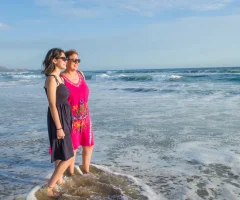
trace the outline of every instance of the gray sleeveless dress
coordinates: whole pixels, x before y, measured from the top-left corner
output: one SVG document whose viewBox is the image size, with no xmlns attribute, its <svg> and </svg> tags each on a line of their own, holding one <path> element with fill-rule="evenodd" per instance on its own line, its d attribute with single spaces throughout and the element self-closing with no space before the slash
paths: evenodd
<svg viewBox="0 0 240 200">
<path fill-rule="evenodd" d="M 56 105 L 58 112 L 60 121 L 65 135 L 64 139 L 57 139 L 57 135 L 56 126 L 53 120 L 50 110 L 49 106 L 48 109 L 47 118 L 48 132 L 51 151 L 51 162 L 53 162 L 57 160 L 63 160 L 63 161 L 67 160 L 72 157 L 74 156 L 72 142 L 71 138 L 72 118 L 71 108 L 68 102 L 68 97 L 70 93 L 66 86 L 58 81 L 57 77 L 53 75 L 48 75 L 50 76 L 54 76 L 55 79 L 58 85 L 56 91 Z M 47 95 L 47 90 L 45 87 L 45 89 Z"/>
</svg>

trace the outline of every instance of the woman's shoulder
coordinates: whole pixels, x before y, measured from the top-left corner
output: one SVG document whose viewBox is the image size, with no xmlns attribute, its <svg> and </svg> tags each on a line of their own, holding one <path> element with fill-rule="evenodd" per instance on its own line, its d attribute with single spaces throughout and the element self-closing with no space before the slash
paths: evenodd
<svg viewBox="0 0 240 200">
<path fill-rule="evenodd" d="M 63 82 L 64 82 L 68 80 L 68 78 L 65 72 L 62 72 L 60 75 L 61 78 Z"/>
<path fill-rule="evenodd" d="M 84 73 L 82 71 L 78 70 L 78 73 L 85 79 Z"/>
<path fill-rule="evenodd" d="M 50 85 L 57 86 L 57 82 L 56 77 L 54 74 L 50 74 L 46 76 L 46 80 L 44 86 L 46 88 L 50 86 Z"/>
<path fill-rule="evenodd" d="M 46 81 L 51 82 L 57 79 L 55 74 L 48 74 L 46 77 Z"/>
</svg>

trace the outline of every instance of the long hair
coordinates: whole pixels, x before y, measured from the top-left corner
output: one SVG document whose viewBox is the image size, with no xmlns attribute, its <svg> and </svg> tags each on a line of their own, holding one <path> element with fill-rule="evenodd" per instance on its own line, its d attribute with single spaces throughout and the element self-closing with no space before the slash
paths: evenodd
<svg viewBox="0 0 240 200">
<path fill-rule="evenodd" d="M 54 71 L 55 67 L 55 64 L 52 62 L 54 58 L 56 58 L 60 57 L 63 52 L 64 54 L 64 51 L 62 49 L 58 48 L 53 48 L 51 49 L 50 49 L 45 57 L 45 58 L 42 64 L 44 68 L 42 72 L 46 76 L 50 74 Z"/>
</svg>

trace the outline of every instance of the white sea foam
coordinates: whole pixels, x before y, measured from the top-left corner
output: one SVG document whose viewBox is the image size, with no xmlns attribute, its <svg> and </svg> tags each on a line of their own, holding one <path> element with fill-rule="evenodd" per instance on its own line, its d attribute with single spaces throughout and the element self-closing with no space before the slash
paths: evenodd
<svg viewBox="0 0 240 200">
<path fill-rule="evenodd" d="M 109 74 L 113 74 L 117 72 L 118 71 L 108 71 L 105 73 Z"/>
<path fill-rule="evenodd" d="M 172 79 L 179 79 L 183 77 L 179 75 L 175 75 L 163 74 L 154 74 L 156 75 L 152 75 L 153 81 L 160 81 Z"/>
<path fill-rule="evenodd" d="M 14 86 L 19 84 L 19 81 L 9 81 L 7 82 L 0 82 L 0 87 L 5 87 Z"/>
<path fill-rule="evenodd" d="M 27 194 L 26 200 L 37 200 L 36 195 L 35 197 L 35 193 L 44 185 L 39 185 L 35 187 Z"/>
<path fill-rule="evenodd" d="M 196 194 L 196 191 L 203 192 L 207 194 L 208 198 L 216 199 L 216 194 L 218 192 L 217 199 L 221 200 L 228 199 L 238 199 L 238 193 L 240 192 L 240 188 L 235 186 L 239 184 L 238 180 L 231 177 L 240 173 L 240 158 L 238 154 L 228 148 L 214 148 L 214 141 L 208 143 L 204 142 L 190 142 L 179 144 L 177 148 L 177 152 L 171 153 L 175 160 L 179 160 L 173 167 L 169 167 L 169 170 L 174 173 L 176 173 L 175 176 L 182 174 L 186 174 L 193 178 L 191 182 L 185 184 L 182 198 L 178 199 L 184 199 L 184 197 L 194 200 L 203 199 Z M 197 186 L 203 184 L 203 187 Z M 193 165 L 189 165 L 190 162 Z M 184 179 L 184 175 L 183 177 L 182 182 Z"/>
<path fill-rule="evenodd" d="M 214 163 L 216 164 L 216 163 L 228 165 L 233 166 L 239 166 L 240 168 L 240 157 L 233 152 L 227 149 L 222 148 L 220 149 L 215 149 L 213 148 L 213 144 L 212 142 L 208 144 L 207 143 L 197 142 L 191 142 L 187 143 L 183 143 L 178 146 L 178 154 L 184 156 L 184 159 L 189 161 L 194 160 L 198 162 L 199 163 L 207 165 Z"/>
<path fill-rule="evenodd" d="M 123 176 L 127 177 L 135 182 L 135 184 L 136 184 L 143 188 L 144 190 L 142 191 L 144 195 L 148 197 L 149 199 L 154 200 L 165 200 L 165 197 L 164 196 L 160 194 L 156 194 L 153 190 L 152 188 L 145 184 L 139 179 L 130 175 L 125 174 L 116 172 L 114 172 L 108 167 L 100 165 L 92 164 L 94 166 L 102 170 L 115 175 L 118 176 Z"/>
<path fill-rule="evenodd" d="M 122 174 L 123 173 L 114 172 L 108 167 L 100 165 L 92 164 L 93 166 L 106 172 L 113 175 L 118 176 L 126 177 L 131 180 L 135 182 L 134 183 L 142 188 L 142 194 L 148 198 L 148 199 L 155 200 L 165 200 L 165 198 L 163 195 L 157 194 L 152 190 L 152 188 L 142 182 L 141 180 L 130 175 Z M 36 196 L 35 195 L 38 190 L 43 187 L 43 184 L 39 185 L 38 185 L 31 190 L 26 196 L 26 200 L 37 200 Z M 65 181 L 70 180 L 68 177 L 64 177 Z M 48 174 L 47 176 L 48 180 L 50 178 L 51 174 Z M 77 166 L 75 166 L 75 168 L 80 168 Z M 58 187 L 57 185 L 56 188 Z"/>
<path fill-rule="evenodd" d="M 110 79 L 110 76 L 106 74 L 99 74 L 101 75 L 96 75 L 96 80 L 106 80 Z"/>
<path fill-rule="evenodd" d="M 12 75 L 12 78 L 17 79 L 39 79 L 43 78 L 43 75 Z"/>
<path fill-rule="evenodd" d="M 171 75 L 170 78 L 173 79 L 178 79 L 182 78 L 182 76 L 176 75 Z"/>
<path fill-rule="evenodd" d="M 151 80 L 156 82 L 160 82 L 164 80 L 177 79 L 183 78 L 181 77 L 183 76 L 175 75 L 167 75 L 161 74 L 163 75 L 155 74 L 157 75 L 145 74 L 119 74 L 117 75 L 113 73 L 109 73 L 105 74 L 100 74 L 95 76 L 95 77 L 96 78 L 92 77 L 92 80 L 96 79 L 97 80 L 114 80 L 137 81 L 147 81 Z"/>
</svg>

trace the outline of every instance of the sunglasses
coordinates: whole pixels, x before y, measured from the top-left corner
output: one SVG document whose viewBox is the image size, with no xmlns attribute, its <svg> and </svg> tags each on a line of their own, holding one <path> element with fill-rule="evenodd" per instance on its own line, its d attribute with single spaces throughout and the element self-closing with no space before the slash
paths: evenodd
<svg viewBox="0 0 240 200">
<path fill-rule="evenodd" d="M 81 60 L 79 59 L 67 59 L 70 60 L 75 63 L 75 64 L 80 63 Z"/>
<path fill-rule="evenodd" d="M 59 57 L 55 59 L 61 59 L 66 62 L 68 59 L 65 57 Z"/>
</svg>

